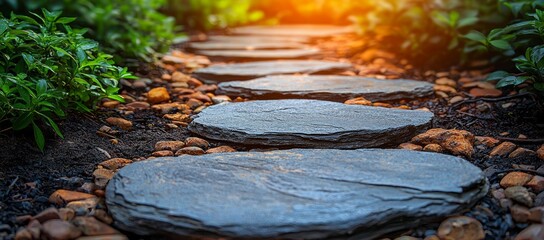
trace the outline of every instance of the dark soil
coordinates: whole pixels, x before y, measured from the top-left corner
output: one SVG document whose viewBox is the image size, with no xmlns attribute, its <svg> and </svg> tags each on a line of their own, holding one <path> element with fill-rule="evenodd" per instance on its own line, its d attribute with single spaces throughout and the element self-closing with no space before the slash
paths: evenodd
<svg viewBox="0 0 544 240">
<path fill-rule="evenodd" d="M 87 114 L 74 114 L 59 123 L 65 139 L 50 138 L 43 153 L 36 148 L 32 134 L 21 132 L 5 132 L 0 134 L 0 239 L 11 239 L 20 226 L 15 220 L 16 216 L 36 214 L 51 205 L 47 199 L 56 189 L 77 189 L 84 182 L 92 181 L 92 173 L 98 163 L 113 157 L 118 157 L 136 160 L 149 157 L 153 151 L 153 147 L 156 142 L 164 140 L 182 140 L 190 135 L 186 129 L 182 128 L 168 130 L 165 126 L 168 122 L 151 111 L 140 111 L 132 115 L 122 116 L 112 110 L 100 110 L 93 115 Z M 467 130 L 478 136 L 489 136 L 501 139 L 501 133 L 508 132 L 510 138 L 517 138 L 520 133 L 531 139 L 544 138 L 544 110 L 538 101 L 528 96 L 499 101 L 486 101 L 466 102 L 453 107 L 445 100 L 437 98 L 420 100 L 403 103 L 414 108 L 426 107 L 437 115 L 432 127 L 452 129 L 453 128 Z M 510 215 L 502 210 L 497 201 L 488 196 L 482 200 L 480 204 L 466 214 L 481 221 L 488 232 L 488 239 L 502 239 L 515 234 L 526 226 L 514 224 Z M 544 162 L 536 158 L 509 159 L 488 157 L 489 150 L 478 149 L 475 155 L 470 161 L 483 169 L 493 168 L 497 171 L 512 169 L 514 164 L 531 166 L 532 169 L 538 169 Z M 119 140 L 118 144 L 113 144 L 110 139 L 97 135 L 96 131 L 107 123 L 103 120 L 110 116 L 123 117 L 134 122 L 133 130 L 121 131 L 115 137 Z M 420 237 L 436 234 L 431 229 L 437 229 L 438 223 L 412 230 L 407 234 Z M 141 67 L 141 75 L 151 78 L 160 76 L 160 72 L 152 67 Z M 517 142 L 520 146 L 535 150 L 541 143 L 531 143 Z M 503 108 L 504 103 L 515 103 L 510 108 Z M 491 175 L 492 184 L 496 184 L 499 179 Z M 240 150 L 251 150 L 246 147 L 234 146 Z M 212 146 L 220 145 L 220 142 L 211 141 Z M 399 101 L 392 105 L 402 105 Z"/>
</svg>

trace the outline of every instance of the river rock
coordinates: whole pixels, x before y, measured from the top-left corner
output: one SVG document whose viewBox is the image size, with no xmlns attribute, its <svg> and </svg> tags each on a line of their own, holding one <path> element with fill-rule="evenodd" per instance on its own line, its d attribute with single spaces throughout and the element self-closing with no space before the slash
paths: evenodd
<svg viewBox="0 0 544 240">
<path fill-rule="evenodd" d="M 287 25 L 265 26 L 249 26 L 234 28 L 231 32 L 236 35 L 268 36 L 292 36 L 315 37 L 329 37 L 337 35 L 353 33 L 355 29 L 351 26 L 320 25 L 299 24 L 301 25 Z"/>
<path fill-rule="evenodd" d="M 211 139 L 248 145 L 273 147 L 304 148 L 341 148 L 346 149 L 396 146 L 407 141 L 412 137 L 428 128 L 433 117 L 432 113 L 425 111 L 418 111 L 382 108 L 356 105 L 349 105 L 333 102 L 313 100 L 269 100 L 267 101 L 255 101 L 239 103 L 227 103 L 206 108 L 189 124 L 189 130 L 206 138 Z"/>
<path fill-rule="evenodd" d="M 293 49 L 271 50 L 205 50 L 197 51 L 198 54 L 222 59 L 233 60 L 262 60 L 285 59 L 299 59 L 314 56 L 322 52 L 316 48 L 306 48 L 304 49 Z"/>
<path fill-rule="evenodd" d="M 200 237 L 221 237 L 236 239 L 324 239 L 330 237 L 357 239 L 372 239 L 384 234 L 420 225 L 436 218 L 442 218 L 459 212 L 471 206 L 486 194 L 488 185 L 481 170 L 463 159 L 442 154 L 397 150 L 297 150 L 288 151 L 229 153 L 195 156 L 187 156 L 138 162 L 121 169 L 108 186 L 106 200 L 118 228 L 140 235 L 160 235 L 179 240 L 185 236 Z"/>
<path fill-rule="evenodd" d="M 242 63 L 223 65 L 217 65 L 197 70 L 194 74 L 196 78 L 209 82 L 216 82 L 231 81 L 248 80 L 272 75 L 291 74 L 299 73 L 308 74 L 327 74 L 336 73 L 347 70 L 353 66 L 348 63 L 326 61 L 308 60 L 284 60 L 282 61 L 270 61 Z"/>
<path fill-rule="evenodd" d="M 298 98 L 313 99 L 330 100 L 343 102 L 347 100 L 359 97 L 363 97 L 373 102 L 380 101 L 390 101 L 404 99 L 411 99 L 429 96 L 433 94 L 433 84 L 421 81 L 407 80 L 382 80 L 362 77 L 342 76 L 272 76 L 248 81 L 244 81 L 226 82 L 219 84 L 219 88 L 218 93 L 234 96 L 240 96 L 255 99 L 277 99 Z"/>
</svg>

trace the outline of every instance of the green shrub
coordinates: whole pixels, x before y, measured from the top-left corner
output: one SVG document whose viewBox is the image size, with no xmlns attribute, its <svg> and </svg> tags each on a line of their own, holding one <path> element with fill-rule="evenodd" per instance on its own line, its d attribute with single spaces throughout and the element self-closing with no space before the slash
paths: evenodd
<svg viewBox="0 0 544 240">
<path fill-rule="evenodd" d="M 166 2 L 162 0 L 129 0 L 121 1 L 99 0 L 55 0 L 51 1 L 35 0 L 10 0 L 0 0 L 0 5 L 4 14 L 14 11 L 21 14 L 44 7 L 50 10 L 62 10 L 66 16 L 77 17 L 76 26 L 89 29 L 87 36 L 100 42 L 103 50 L 117 56 L 116 61 L 124 61 L 128 58 L 134 58 L 148 62 L 153 60 L 155 53 L 167 51 L 174 37 L 174 20 L 156 11 Z"/>
<path fill-rule="evenodd" d="M 122 78 L 134 78 L 125 68 L 115 66 L 111 60 L 111 56 L 98 51 L 98 43 L 82 36 L 86 31 L 73 29 L 68 25 L 75 18 L 60 17 L 60 12 L 50 12 L 43 9 L 43 16 L 33 14 L 35 18 L 12 14 L 11 18 L 7 19 L 0 14 L 0 70 L 0 125 L 17 130 L 22 130 L 32 126 L 37 145 L 40 149 L 44 148 L 45 141 L 42 126 L 50 126 L 58 136 L 63 136 L 54 120 L 64 117 L 69 110 L 89 112 L 101 98 L 107 98 L 124 101 L 118 94 L 118 81 Z"/>
<path fill-rule="evenodd" d="M 254 0 L 168 0 L 166 5 L 162 10 L 168 14 L 175 17 L 177 22 L 188 29 L 195 30 L 205 30 L 218 29 L 245 24 L 260 20 L 263 16 L 261 11 L 252 10 L 252 5 Z"/>
</svg>

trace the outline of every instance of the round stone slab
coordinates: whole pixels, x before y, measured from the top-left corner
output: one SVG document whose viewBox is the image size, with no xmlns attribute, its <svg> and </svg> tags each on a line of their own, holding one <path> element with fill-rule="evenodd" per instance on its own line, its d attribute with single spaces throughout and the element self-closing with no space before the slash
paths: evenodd
<svg viewBox="0 0 544 240">
<path fill-rule="evenodd" d="M 310 48 L 310 46 L 303 44 L 291 42 L 239 42 L 209 41 L 207 42 L 194 42 L 189 44 L 189 48 L 197 50 L 250 50 L 283 49 L 305 49 Z"/>
<path fill-rule="evenodd" d="M 418 226 L 432 220 L 459 213 L 475 204 L 487 192 L 488 184 L 480 169 L 460 158 L 440 154 L 401 150 L 299 150 L 284 151 L 216 154 L 200 156 L 186 156 L 138 162 L 121 169 L 108 184 L 106 191 L 106 202 L 118 228 L 140 235 L 166 236 L 172 239 L 180 239 L 187 236 L 198 237 L 223 237 L 235 239 L 372 239 L 387 233 Z"/>
<path fill-rule="evenodd" d="M 210 82 L 218 82 L 238 80 L 246 80 L 273 75 L 302 73 L 307 74 L 327 74 L 341 72 L 349 69 L 353 66 L 348 63 L 344 63 L 328 61 L 306 60 L 285 60 L 283 61 L 270 61 L 242 63 L 223 65 L 217 65 L 197 70 L 194 74 L 199 79 Z"/>
<path fill-rule="evenodd" d="M 312 48 L 307 48 L 305 49 L 293 49 L 271 50 L 205 50 L 197 51 L 198 54 L 203 55 L 210 57 L 220 58 L 225 59 L 231 59 L 238 60 L 236 59 L 247 60 L 261 60 L 284 59 L 297 59 L 310 57 L 321 53 L 320 49 Z"/>
<path fill-rule="evenodd" d="M 346 34 L 354 33 L 354 28 L 351 26 L 320 25 L 303 25 L 288 25 L 266 26 L 250 26 L 235 28 L 232 31 L 233 34 L 238 35 L 270 36 L 294 36 L 317 37 L 330 37 L 335 35 Z"/>
<path fill-rule="evenodd" d="M 234 96 L 241 96 L 256 99 L 276 99 L 301 98 L 340 101 L 344 102 L 349 99 L 359 97 L 363 97 L 372 101 L 387 101 L 403 99 L 410 99 L 424 97 L 434 94 L 433 84 L 421 81 L 407 80 L 382 80 L 362 77 L 342 76 L 272 76 L 248 81 L 225 82 L 220 84 L 218 93 Z"/>
<path fill-rule="evenodd" d="M 270 100 L 266 101 L 255 101 L 217 105 L 205 109 L 189 124 L 189 130 L 204 137 L 211 139 L 247 145 L 289 148 L 333 148 L 350 149 L 394 146 L 407 141 L 417 134 L 428 128 L 434 115 L 430 112 L 394 109 L 343 104 L 334 102 L 311 100 Z"/>
<path fill-rule="evenodd" d="M 230 36 L 220 35 L 215 35 L 213 36 L 209 36 L 207 40 L 209 41 L 228 42 L 242 42 L 246 43 L 265 42 L 286 42 L 305 43 L 311 40 L 310 38 L 301 36 L 234 36 L 228 35 Z"/>
</svg>

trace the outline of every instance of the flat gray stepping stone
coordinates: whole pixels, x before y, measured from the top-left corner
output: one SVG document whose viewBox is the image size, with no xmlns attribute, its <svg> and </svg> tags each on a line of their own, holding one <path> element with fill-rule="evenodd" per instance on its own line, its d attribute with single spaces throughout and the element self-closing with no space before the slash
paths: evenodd
<svg viewBox="0 0 544 240">
<path fill-rule="evenodd" d="M 323 239 L 332 237 L 336 239 L 371 239 L 396 231 L 418 226 L 437 219 L 460 213 L 474 204 L 487 193 L 488 184 L 481 170 L 463 159 L 441 154 L 400 150 L 292 150 L 286 151 L 216 154 L 200 156 L 186 156 L 138 162 L 121 169 L 110 182 L 106 190 L 106 202 L 117 226 L 126 231 L 140 235 L 166 236 L 172 239 L 181 239 L 186 236 L 203 237 L 223 237 L 235 239 Z"/>
<path fill-rule="evenodd" d="M 292 42 L 240 42 L 210 41 L 208 42 L 194 42 L 189 44 L 189 48 L 197 50 L 251 50 L 284 49 L 306 49 L 311 47 L 304 44 Z"/>
<path fill-rule="evenodd" d="M 296 36 L 243 36 L 223 35 L 216 35 L 212 36 L 209 36 L 207 40 L 209 41 L 232 42 L 242 42 L 247 43 L 247 42 L 251 43 L 260 42 L 287 42 L 302 43 L 306 43 L 310 41 L 310 37 Z"/>
<path fill-rule="evenodd" d="M 196 77 L 202 80 L 212 82 L 217 82 L 239 80 L 246 80 L 273 75 L 302 73 L 307 74 L 323 74 L 336 73 L 350 69 L 352 65 L 348 63 L 333 62 L 329 61 L 305 60 L 286 60 L 282 61 L 270 61 L 242 63 L 223 65 L 217 65 L 197 70 L 194 74 Z"/>
<path fill-rule="evenodd" d="M 288 25 L 266 26 L 250 26 L 235 28 L 232 31 L 233 34 L 240 35 L 268 36 L 293 36 L 316 37 L 330 37 L 335 35 L 346 34 L 354 33 L 354 28 L 351 26 L 320 25 L 303 25 Z"/>
<path fill-rule="evenodd" d="M 270 100 L 266 101 L 255 101 L 218 105 L 207 108 L 196 117 L 189 126 L 189 130 L 206 138 L 240 144 L 271 147 L 294 148 L 339 148 L 346 149 L 394 146 L 407 141 L 417 134 L 429 127 L 434 114 L 429 112 L 382 108 L 354 105 L 346 105 L 341 103 L 313 100 Z"/>
<path fill-rule="evenodd" d="M 218 93 L 227 95 L 247 97 L 255 99 L 279 99 L 298 98 L 315 99 L 339 101 L 343 102 L 351 98 L 362 97 L 372 101 L 387 101 L 425 97 L 433 94 L 433 84 L 421 81 L 407 80 L 382 80 L 362 77 L 342 76 L 293 76 L 273 76 L 247 81 L 226 82 L 219 84 L 219 89 Z"/>
<path fill-rule="evenodd" d="M 205 50 L 197 51 L 198 54 L 204 55 L 210 57 L 222 58 L 227 59 L 235 59 L 258 60 L 287 59 L 297 59 L 310 57 L 321 53 L 320 49 L 314 48 L 308 48 L 304 49 L 293 49 L 271 50 Z"/>
</svg>

